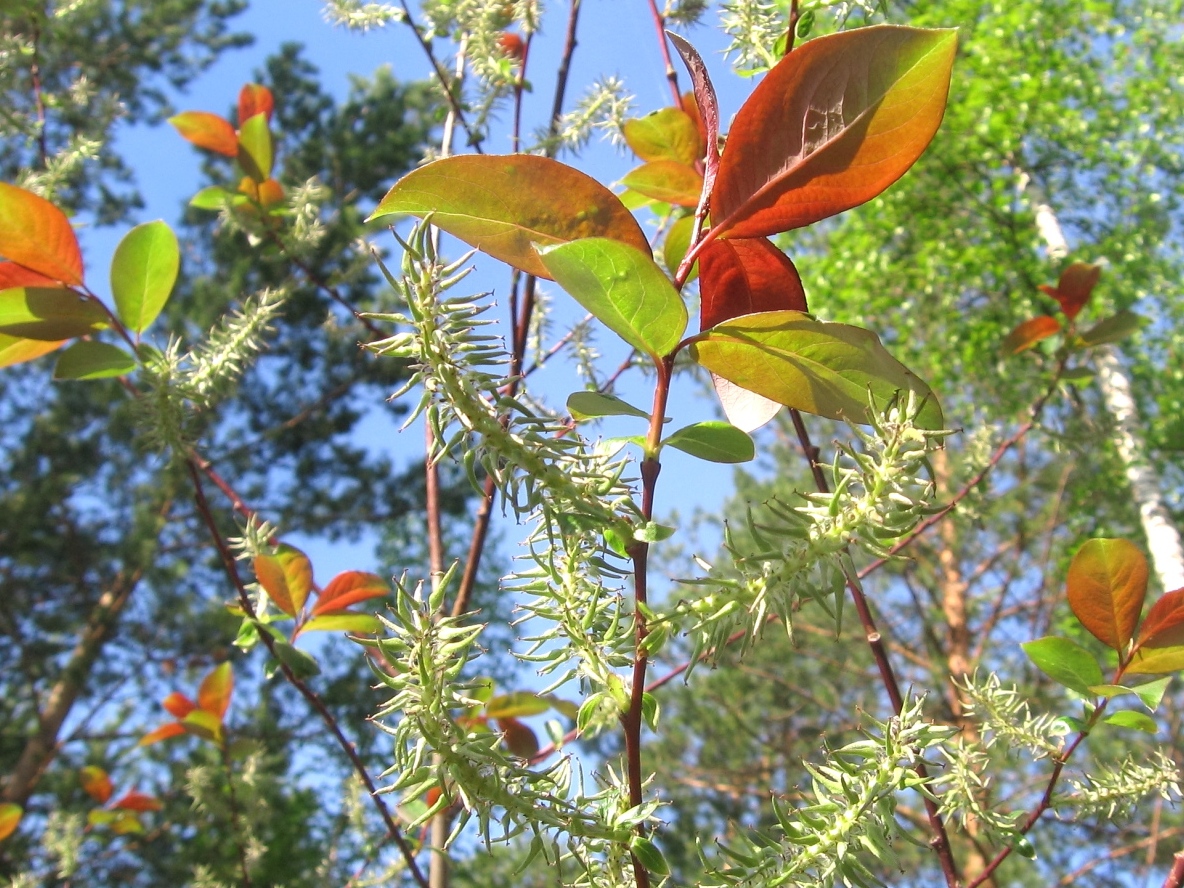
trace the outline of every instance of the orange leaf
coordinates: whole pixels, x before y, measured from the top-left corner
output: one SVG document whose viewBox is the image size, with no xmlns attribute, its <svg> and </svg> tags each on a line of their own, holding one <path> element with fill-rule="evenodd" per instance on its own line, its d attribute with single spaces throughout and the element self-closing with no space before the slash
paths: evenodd
<svg viewBox="0 0 1184 888">
<path fill-rule="evenodd" d="M 744 239 L 737 238 L 712 241 L 700 254 L 701 330 L 738 316 L 760 312 L 783 310 L 808 311 L 800 276 L 791 260 L 766 238 Z"/>
<path fill-rule="evenodd" d="M 173 692 L 162 701 L 162 705 L 170 714 L 179 719 L 183 718 L 195 709 L 198 708 L 196 704 L 186 696 L 178 692 Z"/>
<path fill-rule="evenodd" d="M 31 339 L 4 334 L 0 334 L 0 368 L 11 366 L 36 359 L 61 347 L 68 340 L 50 341 Z"/>
<path fill-rule="evenodd" d="M 272 93 L 267 87 L 253 83 L 248 83 L 240 90 L 237 119 L 240 125 L 249 118 L 257 114 L 264 114 L 270 122 L 274 107 L 274 99 Z"/>
<path fill-rule="evenodd" d="M 163 740 L 182 735 L 186 732 L 184 727 L 178 722 L 170 722 L 142 737 L 138 743 L 139 746 L 147 746 Z"/>
<path fill-rule="evenodd" d="M 213 669 L 203 680 L 199 689 L 198 700 L 198 706 L 200 710 L 216 716 L 219 721 L 223 719 L 228 708 L 233 690 L 233 675 L 230 662 L 223 662 Z"/>
<path fill-rule="evenodd" d="M 943 117 L 956 48 L 955 31 L 878 26 L 837 33 L 807 42 L 780 61 L 753 92 L 737 114 L 724 151 L 711 200 L 712 217 L 718 221 L 719 234 L 726 237 L 759 237 L 802 227 L 868 201 L 885 190 L 908 170 L 929 144 Z"/>
<path fill-rule="evenodd" d="M 112 805 L 112 809 L 119 809 L 133 811 L 157 811 L 162 809 L 163 803 L 156 797 L 133 790 L 126 793 Z"/>
<path fill-rule="evenodd" d="M 1141 551 L 1129 541 L 1120 539 L 1092 539 L 1083 544 L 1072 559 L 1067 576 L 1067 595 L 1071 608 L 1084 627 L 1103 643 L 1121 653 L 1131 638 L 1142 609 L 1148 577 L 1147 562 Z"/>
<path fill-rule="evenodd" d="M 50 202 L 26 190 L 0 182 L 0 255 L 31 271 L 41 274 L 55 282 L 77 285 L 83 282 L 83 264 L 78 242 L 73 229 L 64 213 Z"/>
<path fill-rule="evenodd" d="M 1162 596 L 1151 608 L 1142 623 L 1138 636 L 1138 646 L 1155 642 L 1157 637 L 1179 625 L 1184 624 L 1184 589 L 1179 589 Z"/>
<path fill-rule="evenodd" d="M 207 112 L 191 111 L 179 114 L 169 119 L 182 137 L 199 147 L 230 157 L 238 157 L 238 137 L 230 123 L 218 115 Z"/>
<path fill-rule="evenodd" d="M 14 262 L 0 261 L 0 290 L 13 288 L 36 287 L 42 288 L 55 286 L 57 281 L 22 266 Z"/>
<path fill-rule="evenodd" d="M 1074 319 L 1088 301 L 1099 278 L 1102 270 L 1101 266 L 1082 262 L 1074 262 L 1062 272 L 1057 286 L 1051 294 L 1059 303 L 1065 315 L 1070 319 Z"/>
<path fill-rule="evenodd" d="M 1061 328 L 1059 322 L 1050 316 L 1042 315 L 1019 324 L 1007 337 L 1000 348 L 1006 355 L 1014 355 L 1022 352 L 1032 347 L 1039 342 L 1059 332 Z"/>
<path fill-rule="evenodd" d="M 312 610 L 313 615 L 340 613 L 353 604 L 368 599 L 385 596 L 390 593 L 390 587 L 379 575 L 358 571 L 346 571 L 337 575 L 325 586 Z"/>
<path fill-rule="evenodd" d="M 110 778 L 105 770 L 96 766 L 84 766 L 79 773 L 79 780 L 84 791 L 93 799 L 100 804 L 105 804 L 112 794 L 113 788 Z"/>
<path fill-rule="evenodd" d="M 0 804 L 0 842 L 2 842 L 12 835 L 18 826 L 23 815 L 23 808 L 19 805 L 11 803 Z"/>
<path fill-rule="evenodd" d="M 257 556 L 252 563 L 259 583 L 279 609 L 290 616 L 296 616 L 303 606 L 312 587 L 312 566 L 306 555 L 296 548 L 281 543 L 274 554 Z"/>
</svg>

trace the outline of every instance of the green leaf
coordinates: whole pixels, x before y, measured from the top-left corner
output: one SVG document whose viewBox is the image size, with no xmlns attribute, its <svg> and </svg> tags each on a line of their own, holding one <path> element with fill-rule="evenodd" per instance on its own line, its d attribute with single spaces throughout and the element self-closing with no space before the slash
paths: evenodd
<svg viewBox="0 0 1184 888">
<path fill-rule="evenodd" d="M 689 248 L 691 238 L 694 232 L 695 220 L 693 215 L 686 215 L 676 220 L 670 227 L 664 242 L 662 254 L 662 261 L 671 275 L 675 275 Z M 687 284 L 696 279 L 699 273 L 699 263 L 696 259 L 687 278 Z"/>
<path fill-rule="evenodd" d="M 628 188 L 653 200 L 684 207 L 696 207 L 699 201 L 703 184 L 703 177 L 695 169 L 680 162 L 666 160 L 647 163 L 629 172 L 620 182 Z"/>
<path fill-rule="evenodd" d="M 689 166 L 702 159 L 705 152 L 704 141 L 697 124 L 691 116 L 679 108 L 667 107 L 651 113 L 644 117 L 626 120 L 622 127 L 622 135 L 628 145 L 642 161 L 673 161 Z"/>
<path fill-rule="evenodd" d="M 670 874 L 669 866 L 658 847 L 648 838 L 641 836 L 634 836 L 630 841 L 630 850 L 640 863 L 651 873 L 662 878 Z"/>
<path fill-rule="evenodd" d="M 568 410 L 576 421 L 605 416 L 623 415 L 632 416 L 648 420 L 650 417 L 648 413 L 614 396 L 591 391 L 579 391 L 569 395 L 566 404 Z"/>
<path fill-rule="evenodd" d="M 956 47 L 955 31 L 879 26 L 841 32 L 808 41 L 781 60 L 755 89 L 734 119 L 710 201 L 719 234 L 728 237 L 761 237 L 797 228 L 849 209 L 875 197 L 904 174 L 926 148 L 938 128 L 944 112 Z"/>
<path fill-rule="evenodd" d="M 1137 730 L 1153 735 L 1158 732 L 1158 726 L 1154 719 L 1144 713 L 1130 710 L 1126 710 L 1112 714 L 1103 720 L 1107 724 Z"/>
<path fill-rule="evenodd" d="M 1067 594 L 1070 607 L 1085 628 L 1106 645 L 1120 652 L 1124 652 L 1134 632 L 1142 609 L 1148 578 L 1148 564 L 1141 551 L 1131 542 L 1121 539 L 1092 539 L 1083 544 L 1074 556 L 1067 573 Z"/>
<path fill-rule="evenodd" d="M 222 721 L 214 713 L 199 709 L 191 712 L 179 721 L 186 732 L 213 743 L 220 743 L 223 735 Z"/>
<path fill-rule="evenodd" d="M 1133 687 L 1132 690 L 1149 710 L 1154 711 L 1158 709 L 1168 686 L 1171 681 L 1170 675 Z"/>
<path fill-rule="evenodd" d="M 1105 684 L 1100 666 L 1089 652 L 1073 641 L 1059 637 L 1049 636 L 1021 645 L 1025 652 L 1035 665 L 1058 683 L 1087 697 L 1092 696 L 1090 687 Z"/>
<path fill-rule="evenodd" d="M 405 176 L 386 194 L 369 220 L 406 215 L 424 218 L 430 215 L 433 224 L 472 246 L 527 273 L 548 279 L 552 277 L 534 249 L 536 245 L 550 246 L 584 238 L 605 237 L 625 243 L 649 255 L 647 237 L 629 211 L 614 194 L 591 177 L 553 159 L 532 155 L 459 155 L 430 163 Z"/>
<path fill-rule="evenodd" d="M 380 620 L 375 616 L 369 614 L 353 613 L 334 613 L 324 615 L 314 616 L 301 626 L 301 632 L 316 631 L 328 631 L 349 632 L 359 634 L 373 634 L 379 632 L 382 625 Z"/>
<path fill-rule="evenodd" d="M 163 220 L 137 225 L 122 239 L 114 254 L 111 269 L 111 286 L 118 315 L 125 325 L 134 332 L 141 333 L 155 320 L 170 296 L 179 271 L 180 255 L 177 237 Z"/>
<path fill-rule="evenodd" d="M 674 535 L 676 528 L 649 521 L 635 528 L 633 532 L 633 538 L 638 541 L 648 543 L 656 543 L 668 539 Z"/>
<path fill-rule="evenodd" d="M 1095 372 L 1091 369 L 1086 367 L 1075 367 L 1064 370 L 1060 378 L 1062 382 L 1081 387 L 1090 385 L 1094 380 L 1096 376 Z"/>
<path fill-rule="evenodd" d="M 486 705 L 484 714 L 489 718 L 501 719 L 526 717 L 543 713 L 550 709 L 552 704 L 548 699 L 527 691 L 520 691 L 496 696 L 489 700 Z"/>
<path fill-rule="evenodd" d="M 926 401 L 916 422 L 923 428 L 943 428 L 941 408 L 929 387 L 885 350 L 876 335 L 859 327 L 818 321 L 800 311 L 775 311 L 744 316 L 720 324 L 692 340 L 691 356 L 707 369 L 742 388 L 783 404 L 809 413 L 858 422 L 869 422 L 869 393 L 880 406 L 887 403 L 898 391 L 913 391 Z"/>
<path fill-rule="evenodd" d="M 306 653 L 285 642 L 276 642 L 274 646 L 278 659 L 291 670 L 298 679 L 306 679 L 320 674 L 321 670 L 315 659 Z"/>
<path fill-rule="evenodd" d="M 652 731 L 657 731 L 657 728 L 660 715 L 660 705 L 657 697 L 649 693 L 643 693 L 642 700 L 642 716 L 644 724 L 648 726 Z"/>
<path fill-rule="evenodd" d="M 1089 689 L 1093 695 L 1109 699 L 1118 697 L 1127 694 L 1133 694 L 1134 690 L 1125 686 L 1108 684 L 1091 686 Z"/>
<path fill-rule="evenodd" d="M 624 243 L 606 238 L 586 238 L 557 246 L 540 249 L 538 254 L 550 275 L 579 303 L 629 344 L 659 360 L 674 350 L 686 329 L 688 317 L 686 308 L 679 294 L 649 254 Z"/>
<path fill-rule="evenodd" d="M 259 113 L 240 123 L 237 157 L 239 164 L 249 177 L 260 184 L 270 178 L 273 162 L 273 144 L 266 114 Z"/>
<path fill-rule="evenodd" d="M 101 306 L 73 290 L 62 288 L 22 287 L 0 291 L 0 333 L 15 337 L 45 341 L 58 341 L 87 335 L 109 326 L 109 318 Z"/>
<path fill-rule="evenodd" d="M 121 349 L 111 344 L 96 341 L 80 341 L 67 348 L 58 358 L 54 371 L 54 378 L 60 380 L 86 380 L 124 376 L 135 370 L 137 363 L 133 356 Z"/>
<path fill-rule="evenodd" d="M 1120 341 L 1136 332 L 1142 327 L 1149 323 L 1147 319 L 1131 311 L 1123 310 L 1110 317 L 1101 321 L 1079 336 L 1079 340 L 1082 345 L 1089 347 Z"/>
<path fill-rule="evenodd" d="M 755 455 L 755 446 L 751 437 L 744 431 L 726 422 L 718 421 L 704 421 L 679 429 L 663 441 L 663 445 L 672 447 L 703 460 L 719 463 L 740 463 L 752 460 Z"/>
<path fill-rule="evenodd" d="M 226 190 L 219 186 L 209 186 L 202 189 L 190 199 L 189 206 L 199 209 L 210 210 L 221 210 L 225 205 L 244 201 L 246 197 Z"/>
</svg>

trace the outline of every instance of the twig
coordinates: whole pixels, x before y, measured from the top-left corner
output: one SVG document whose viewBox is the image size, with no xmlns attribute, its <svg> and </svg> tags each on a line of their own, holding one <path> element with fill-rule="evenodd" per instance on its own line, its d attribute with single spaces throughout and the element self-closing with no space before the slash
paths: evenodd
<svg viewBox="0 0 1184 888">
<path fill-rule="evenodd" d="M 291 669 L 278 654 L 272 636 L 267 631 L 259 631 L 257 635 L 276 662 L 286 679 L 304 698 L 325 724 L 345 754 L 364 785 L 387 830 L 387 834 L 396 842 L 414 879 L 421 888 L 430 888 L 415 859 L 414 853 L 391 814 L 354 746 L 344 734 L 336 719 L 319 696 L 300 678 Z M 200 475 L 201 469 L 191 457 L 186 463 L 193 484 L 197 509 L 210 534 L 228 577 L 237 592 L 240 605 L 249 620 L 256 621 L 254 608 L 237 568 L 235 559 L 218 529 L 204 492 Z"/>
<path fill-rule="evenodd" d="M 666 36 L 665 19 L 657 5 L 656 0 L 647 0 L 657 33 L 660 49 L 665 67 L 665 75 L 673 96 L 674 107 L 684 110 L 678 82 L 677 72 L 672 62 Z"/>
</svg>

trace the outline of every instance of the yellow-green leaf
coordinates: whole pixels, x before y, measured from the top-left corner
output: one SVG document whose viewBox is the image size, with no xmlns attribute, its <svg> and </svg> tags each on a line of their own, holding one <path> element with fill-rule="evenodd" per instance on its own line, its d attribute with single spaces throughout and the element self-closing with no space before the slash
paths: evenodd
<svg viewBox="0 0 1184 888">
<path fill-rule="evenodd" d="M 54 372 L 54 378 L 60 380 L 89 380 L 122 376 L 131 373 L 137 366 L 136 361 L 131 355 L 114 345 L 96 341 L 80 341 L 72 345 L 59 356 Z"/>
<path fill-rule="evenodd" d="M 273 555 L 258 555 L 254 560 L 254 567 L 257 579 L 270 598 L 282 612 L 294 617 L 301 610 L 312 587 L 312 567 L 307 555 L 295 548 L 282 543 Z"/>
<path fill-rule="evenodd" d="M 14 337 L 55 342 L 90 334 L 109 325 L 109 318 L 103 309 L 93 301 L 70 289 L 23 287 L 0 291 L 0 333 Z"/>
<path fill-rule="evenodd" d="M 691 116 L 679 108 L 667 107 L 654 112 L 644 117 L 626 120 L 622 127 L 622 134 L 626 143 L 642 161 L 675 161 L 687 166 L 702 160 L 705 153 L 704 139 L 698 125 Z"/>
<path fill-rule="evenodd" d="M 240 123 L 237 158 L 244 172 L 255 181 L 261 183 L 270 178 L 273 162 L 273 140 L 269 129 L 267 115 L 259 113 Z"/>
<path fill-rule="evenodd" d="M 111 265 L 111 287 L 118 315 L 125 325 L 134 332 L 141 333 L 155 320 L 170 296 L 179 271 L 180 253 L 176 236 L 164 221 L 158 220 L 137 226 L 124 237 L 116 249 Z"/>
</svg>

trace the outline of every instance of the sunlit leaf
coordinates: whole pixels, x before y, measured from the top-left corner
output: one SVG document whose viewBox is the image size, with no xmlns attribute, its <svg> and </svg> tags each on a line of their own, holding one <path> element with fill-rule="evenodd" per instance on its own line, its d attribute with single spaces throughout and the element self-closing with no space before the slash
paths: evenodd
<svg viewBox="0 0 1184 888">
<path fill-rule="evenodd" d="M 552 704 L 548 698 L 526 691 L 519 691 L 492 697 L 487 703 L 484 711 L 485 717 L 498 719 L 507 718 L 520 718 L 540 714 L 550 709 Z"/>
<path fill-rule="evenodd" d="M 1065 315 L 1070 319 L 1075 318 L 1088 301 L 1099 278 L 1102 270 L 1101 266 L 1082 262 L 1074 262 L 1063 271 L 1055 288 L 1040 287 L 1056 299 Z"/>
<path fill-rule="evenodd" d="M 305 554 L 292 546 L 281 544 L 274 554 L 257 556 L 253 563 L 258 581 L 275 605 L 282 611 L 290 616 L 296 616 L 303 606 L 312 587 L 312 565 Z"/>
<path fill-rule="evenodd" d="M 87 815 L 87 822 L 90 827 L 103 827 L 111 825 L 119 816 L 116 812 L 101 808 L 90 809 Z"/>
<path fill-rule="evenodd" d="M 1171 676 L 1164 677 L 1136 686 L 1131 689 L 1140 699 L 1143 704 L 1151 711 L 1155 711 L 1162 701 L 1167 688 L 1171 681 Z"/>
<path fill-rule="evenodd" d="M 348 632 L 358 634 L 374 634 L 381 629 L 381 621 L 375 616 L 368 614 L 345 612 L 315 616 L 302 625 L 301 631 L 327 631 Z"/>
<path fill-rule="evenodd" d="M 1079 340 L 1081 345 L 1089 347 L 1116 342 L 1128 337 L 1149 323 L 1148 319 L 1128 310 L 1121 310 L 1114 315 L 1101 321 L 1080 335 Z"/>
<path fill-rule="evenodd" d="M 1154 641 L 1159 635 L 1184 623 L 1184 589 L 1178 589 L 1164 595 L 1152 605 L 1140 627 L 1137 640 L 1139 645 Z"/>
<path fill-rule="evenodd" d="M 140 834 L 144 833 L 144 828 L 137 815 L 131 812 L 123 811 L 116 814 L 110 825 L 112 829 L 117 835 Z"/>
<path fill-rule="evenodd" d="M 238 156 L 238 137 L 230 123 L 218 115 L 207 112 L 189 111 L 170 117 L 168 122 L 176 128 L 182 137 L 196 146 L 231 157 Z"/>
<path fill-rule="evenodd" d="M 1141 731 L 1153 735 L 1158 732 L 1158 726 L 1154 719 L 1144 713 L 1131 710 L 1126 710 L 1112 714 L 1103 720 L 1107 724 Z"/>
<path fill-rule="evenodd" d="M 1137 546 L 1124 539 L 1092 539 L 1082 545 L 1074 556 L 1067 574 L 1067 594 L 1070 607 L 1085 628 L 1106 645 L 1120 652 L 1124 651 L 1134 632 L 1142 609 L 1148 578 L 1147 561 Z"/>
<path fill-rule="evenodd" d="M 193 711 L 179 722 L 184 731 L 201 739 L 216 743 L 221 743 L 223 736 L 223 726 L 220 718 L 212 712 L 201 709 Z"/>
<path fill-rule="evenodd" d="M 223 662 L 216 667 L 203 679 L 198 692 L 198 704 L 199 710 L 212 714 L 221 722 L 230 704 L 234 682 L 232 669 L 230 662 Z"/>
<path fill-rule="evenodd" d="M 578 717 L 579 705 L 571 701 L 560 698 L 553 695 L 546 695 L 546 698 L 557 712 L 574 721 Z"/>
<path fill-rule="evenodd" d="M 1157 632 L 1153 640 L 1146 642 L 1136 650 L 1126 670 L 1127 674 L 1163 675 L 1184 670 L 1184 624 L 1176 624 L 1170 628 Z"/>
<path fill-rule="evenodd" d="M 628 145 L 642 161 L 674 161 L 689 167 L 704 157 L 705 143 L 696 120 L 690 114 L 679 108 L 670 107 L 658 110 L 644 117 L 627 120 L 622 127 L 622 135 Z"/>
<path fill-rule="evenodd" d="M 15 288 L 0 291 L 0 332 L 10 336 L 54 342 L 90 334 L 109 325 L 109 319 L 102 307 L 73 290 L 61 288 Z"/>
<path fill-rule="evenodd" d="M 928 386 L 885 351 L 876 335 L 867 330 L 853 326 L 818 321 L 799 311 L 778 311 L 744 316 L 722 323 L 694 338 L 691 356 L 706 368 L 745 389 L 804 412 L 858 422 L 869 422 L 869 393 L 879 405 L 887 404 L 898 391 L 914 391 L 926 401 L 916 422 L 924 428 L 942 428 L 943 420 L 940 408 Z"/>
<path fill-rule="evenodd" d="M 268 124 L 268 117 L 264 114 L 257 114 L 241 122 L 238 137 L 238 146 L 237 159 L 244 172 L 257 182 L 264 182 L 270 177 L 273 163 L 273 140 Z"/>
<path fill-rule="evenodd" d="M 1009 355 L 1018 354 L 1032 347 L 1041 341 L 1059 333 L 1061 329 L 1060 324 L 1054 317 L 1042 315 L 1019 324 L 1005 339 L 1001 347 L 1004 354 Z"/>
<path fill-rule="evenodd" d="M 179 245 L 176 236 L 164 221 L 159 220 L 136 226 L 122 239 L 113 256 L 111 268 L 111 288 L 119 317 L 130 330 L 139 333 L 146 329 L 157 317 L 170 296 L 178 274 L 180 261 Z"/>
<path fill-rule="evenodd" d="M 73 229 L 64 213 L 50 202 L 28 191 L 6 183 L 0 183 L 0 255 L 31 271 L 39 273 L 54 281 L 72 285 L 81 284 L 83 279 L 83 263 L 78 241 Z"/>
<path fill-rule="evenodd" d="M 700 198 L 703 181 L 701 174 L 685 164 L 673 161 L 653 161 L 631 171 L 621 181 L 623 185 L 654 200 L 686 207 L 696 207 Z"/>
<path fill-rule="evenodd" d="M 555 160 L 535 155 L 460 155 L 432 162 L 405 176 L 385 195 L 370 220 L 396 215 L 431 216 L 434 224 L 463 241 L 527 273 L 549 279 L 551 275 L 535 251 L 535 245 L 549 246 L 584 238 L 607 237 L 651 254 L 646 236 L 630 212 L 612 192 L 587 175 Z"/>
<path fill-rule="evenodd" d="M 160 741 L 182 735 L 186 733 L 184 726 L 179 722 L 170 722 L 145 735 L 138 742 L 138 746 L 145 746 L 153 744 Z"/>
<path fill-rule="evenodd" d="M 119 347 L 106 343 L 95 341 L 80 341 L 67 348 L 59 357 L 54 370 L 54 378 L 60 380 L 88 380 L 124 376 L 135 370 L 137 365 L 135 358 Z"/>
<path fill-rule="evenodd" d="M 306 679 L 320 674 L 320 668 L 315 659 L 310 655 L 285 642 L 275 642 L 274 647 L 279 660 L 292 671 L 295 676 L 300 679 Z"/>
<path fill-rule="evenodd" d="M 649 872 L 659 877 L 664 877 L 671 872 L 668 864 L 657 845 L 651 840 L 643 836 L 634 836 L 630 842 L 630 851 Z"/>
<path fill-rule="evenodd" d="M 512 754 L 524 759 L 529 759 L 539 752 L 539 743 L 537 737 L 531 728 L 514 718 L 506 717 L 497 720 L 498 726 L 503 735 L 503 740 L 507 748 Z"/>
<path fill-rule="evenodd" d="M 738 386 L 716 373 L 711 373 L 712 383 L 725 415 L 730 424 L 746 432 L 752 432 L 768 423 L 785 405 Z"/>
<path fill-rule="evenodd" d="M 0 842 L 2 842 L 12 835 L 18 827 L 23 815 L 23 808 L 19 805 L 12 803 L 4 803 L 0 805 Z"/>
<path fill-rule="evenodd" d="M 40 357 L 51 352 L 65 344 L 66 340 L 50 341 L 24 338 L 0 333 L 0 368 L 17 365 Z"/>
<path fill-rule="evenodd" d="M 126 793 L 111 805 L 112 809 L 144 812 L 161 810 L 164 804 L 156 797 L 133 790 Z"/>
<path fill-rule="evenodd" d="M 162 702 L 162 706 L 171 714 L 176 718 L 180 719 L 187 715 L 199 706 L 182 693 L 174 691 L 167 696 Z"/>
<path fill-rule="evenodd" d="M 312 611 L 314 615 L 338 613 L 358 602 L 388 595 L 391 590 L 390 584 L 378 575 L 360 571 L 345 571 L 335 576 L 322 590 Z"/>
<path fill-rule="evenodd" d="M 662 261 L 671 275 L 676 274 L 689 248 L 691 239 L 694 233 L 695 219 L 691 214 L 678 219 L 670 226 L 663 244 Z M 699 273 L 699 264 L 696 259 L 685 282 L 689 283 L 697 278 Z"/>
<path fill-rule="evenodd" d="M 79 770 L 79 781 L 84 791 L 99 804 L 105 804 L 113 792 L 112 782 L 108 774 L 103 768 L 96 766 L 85 766 Z"/>
<path fill-rule="evenodd" d="M 766 238 L 738 239 L 712 241 L 700 255 L 701 329 L 706 330 L 722 322 L 744 315 L 770 311 L 790 310 L 804 312 L 808 310 L 802 282 L 796 268 L 788 257 Z"/>
<path fill-rule="evenodd" d="M 659 359 L 674 350 L 686 328 L 687 312 L 681 297 L 648 252 L 608 238 L 587 238 L 540 250 L 539 254 L 549 274 L 579 303 L 629 344 Z"/>
<path fill-rule="evenodd" d="M 714 421 L 705 421 L 677 430 L 663 441 L 663 445 L 672 447 L 703 460 L 724 464 L 747 462 L 755 457 L 755 446 L 751 437 L 742 430 L 726 422 Z"/>
<path fill-rule="evenodd" d="M 790 53 L 768 73 L 739 111 L 732 126 L 710 202 L 719 233 L 726 237 L 759 237 L 798 228 L 856 206 L 877 196 L 908 170 L 929 144 L 943 117 L 956 46 L 954 30 L 921 30 L 890 25 L 841 32 L 812 40 Z"/>
<path fill-rule="evenodd" d="M 1056 682 L 1087 697 L 1092 696 L 1090 687 L 1105 683 L 1101 668 L 1091 654 L 1075 642 L 1065 638 L 1049 636 L 1020 645 L 1036 666 Z"/>
<path fill-rule="evenodd" d="M 626 415 L 649 420 L 649 414 L 617 397 L 592 391 L 581 391 L 570 394 L 565 405 L 573 418 L 579 420 L 605 416 Z"/>
<path fill-rule="evenodd" d="M 46 287 L 53 288 L 57 286 L 58 282 L 42 274 L 10 261 L 0 261 L 0 290 L 22 287 Z"/>
<path fill-rule="evenodd" d="M 633 529 L 633 539 L 648 544 L 658 543 L 670 538 L 676 533 L 676 528 L 653 521 L 648 521 L 637 525 Z"/>
<path fill-rule="evenodd" d="M 237 119 L 241 125 L 245 121 L 256 115 L 264 115 L 267 120 L 271 119 L 274 107 L 274 99 L 272 93 L 267 87 L 254 83 L 248 83 L 241 88 L 238 100 L 237 111 Z"/>
</svg>

